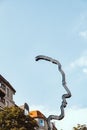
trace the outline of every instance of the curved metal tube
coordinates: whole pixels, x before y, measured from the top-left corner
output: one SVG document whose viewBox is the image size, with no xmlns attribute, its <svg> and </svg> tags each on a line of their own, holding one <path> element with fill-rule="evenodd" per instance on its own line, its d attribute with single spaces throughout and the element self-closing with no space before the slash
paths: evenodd
<svg viewBox="0 0 87 130">
<path fill-rule="evenodd" d="M 58 69 L 62 76 L 62 85 L 65 89 L 67 93 L 68 94 L 63 94 L 62 97 L 62 103 L 60 107 L 61 111 L 61 114 L 59 116 L 55 115 L 50 115 L 47 120 L 48 122 L 48 130 L 51 130 L 50 124 L 50 120 L 55 119 L 56 120 L 60 120 L 64 118 L 64 108 L 66 107 L 67 103 L 66 98 L 70 98 L 71 97 L 71 93 L 67 86 L 66 85 L 65 73 L 64 72 L 62 69 L 61 65 L 59 61 L 51 58 L 51 57 L 40 55 L 38 57 L 37 55 L 35 59 L 36 61 L 41 60 L 45 60 L 53 63 L 57 65 L 58 65 Z"/>
</svg>

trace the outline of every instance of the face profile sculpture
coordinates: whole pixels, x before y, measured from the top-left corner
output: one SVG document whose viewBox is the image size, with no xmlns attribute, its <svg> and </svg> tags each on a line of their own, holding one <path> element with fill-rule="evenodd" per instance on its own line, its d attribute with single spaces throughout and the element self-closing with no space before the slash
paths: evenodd
<svg viewBox="0 0 87 130">
<path fill-rule="evenodd" d="M 67 103 L 66 98 L 70 98 L 71 97 L 71 93 L 66 84 L 65 74 L 63 70 L 62 71 L 62 67 L 59 61 L 51 58 L 51 57 L 46 56 L 42 55 L 39 55 L 35 57 L 36 62 L 37 61 L 41 60 L 45 60 L 51 62 L 56 65 L 58 65 L 58 69 L 62 76 L 62 85 L 66 91 L 67 93 L 62 95 L 62 102 L 60 107 L 61 113 L 58 117 L 58 115 L 49 115 L 48 119 L 47 117 L 48 126 L 48 130 L 51 130 L 50 122 L 52 119 L 57 120 L 62 120 L 64 117 L 64 108 L 66 107 Z"/>
</svg>

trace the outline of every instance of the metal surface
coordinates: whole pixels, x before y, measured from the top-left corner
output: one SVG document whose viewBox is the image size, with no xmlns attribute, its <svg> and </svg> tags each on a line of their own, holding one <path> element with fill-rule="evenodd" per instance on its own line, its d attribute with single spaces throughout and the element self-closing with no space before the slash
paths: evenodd
<svg viewBox="0 0 87 130">
<path fill-rule="evenodd" d="M 58 117 L 58 115 L 50 115 L 47 120 L 48 122 L 48 130 L 51 130 L 50 123 L 50 122 L 52 119 L 56 120 L 60 120 L 64 118 L 64 108 L 66 107 L 67 103 L 66 98 L 70 98 L 71 97 L 71 93 L 67 86 L 66 85 L 65 73 L 64 72 L 62 69 L 61 65 L 59 61 L 51 58 L 51 57 L 40 55 L 35 58 L 36 61 L 41 60 L 45 60 L 53 63 L 57 65 L 58 65 L 58 69 L 62 76 L 62 85 L 65 89 L 67 93 L 62 95 L 62 102 L 60 107 L 61 113 Z"/>
<path fill-rule="evenodd" d="M 25 108 L 28 112 L 29 114 L 29 105 L 26 103 L 24 103 L 24 110 Z"/>
</svg>

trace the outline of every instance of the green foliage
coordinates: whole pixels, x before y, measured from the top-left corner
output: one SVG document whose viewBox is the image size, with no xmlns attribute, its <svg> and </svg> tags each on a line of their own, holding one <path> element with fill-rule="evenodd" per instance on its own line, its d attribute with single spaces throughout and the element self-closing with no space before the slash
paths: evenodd
<svg viewBox="0 0 87 130">
<path fill-rule="evenodd" d="M 86 125 L 82 125 L 78 124 L 77 127 L 73 127 L 73 130 L 87 130 L 87 129 Z"/>
<path fill-rule="evenodd" d="M 35 130 L 35 127 L 37 127 L 37 124 L 35 120 L 28 115 L 24 115 L 24 114 L 23 110 L 18 107 L 9 107 L 11 108 L 6 107 L 3 111 L 0 111 L 0 130 L 26 130 L 30 129 L 31 130 Z"/>
</svg>

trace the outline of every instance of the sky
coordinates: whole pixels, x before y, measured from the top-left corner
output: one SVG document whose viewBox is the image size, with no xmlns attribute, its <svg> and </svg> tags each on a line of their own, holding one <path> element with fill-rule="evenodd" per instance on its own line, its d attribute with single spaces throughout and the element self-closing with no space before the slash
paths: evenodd
<svg viewBox="0 0 87 130">
<path fill-rule="evenodd" d="M 78 124 L 87 124 L 86 114 L 87 112 L 87 100 L 86 102 L 87 96 L 86 92 L 87 90 L 87 31 L 87 0 L 60 0 L 62 1 L 56 0 L 25 0 L 0 0 L 0 74 L 9 81 L 11 85 L 15 88 L 16 92 L 14 96 L 14 100 L 17 105 L 21 105 L 27 102 L 31 110 L 39 110 L 43 113 L 48 117 L 51 114 L 60 115 L 60 107 L 62 99 L 61 98 L 62 94 L 66 93 L 62 85 L 61 80 L 61 75 L 56 65 L 46 61 L 40 61 L 36 62 L 35 57 L 39 55 L 45 55 L 53 58 L 57 60 L 62 64 L 62 68 L 66 75 L 66 83 L 72 94 L 72 97 L 66 100 L 68 104 L 65 110 L 65 116 L 63 120 L 59 121 L 55 121 L 58 130 L 64 130 L 71 129 Z"/>
</svg>

